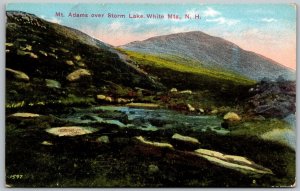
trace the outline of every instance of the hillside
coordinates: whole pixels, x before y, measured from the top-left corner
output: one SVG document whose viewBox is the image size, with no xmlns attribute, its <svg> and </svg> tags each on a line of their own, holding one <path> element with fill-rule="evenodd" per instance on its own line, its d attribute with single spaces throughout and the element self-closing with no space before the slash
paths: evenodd
<svg viewBox="0 0 300 191">
<path fill-rule="evenodd" d="M 105 92 L 110 93 L 117 88 L 122 90 L 127 88 L 128 91 L 134 87 L 138 87 L 155 90 L 162 88 L 160 84 L 155 83 L 152 79 L 121 60 L 118 55 L 114 53 L 111 47 L 79 31 L 53 23 L 48 22 L 33 15 L 28 13 L 13 11 L 7 11 L 7 18 L 6 64 L 7 84 L 7 106 L 12 107 L 41 104 L 39 105 L 80 102 L 85 103 L 93 102 L 95 96 L 100 93 Z"/>
<path fill-rule="evenodd" d="M 240 96 L 245 93 L 247 94 L 247 90 L 256 82 L 245 77 L 232 72 L 223 71 L 218 69 L 214 69 L 197 66 L 195 66 L 196 61 L 186 60 L 176 57 L 168 56 L 166 55 L 160 56 L 119 49 L 122 53 L 127 55 L 138 67 L 152 75 L 152 76 L 156 76 L 157 81 L 159 81 L 163 84 L 170 89 L 174 87 L 181 89 L 204 90 L 212 92 L 216 95 L 221 96 L 225 100 L 232 99 L 232 95 L 233 97 Z M 224 97 L 224 95 L 228 95 L 230 97 Z"/>
<path fill-rule="evenodd" d="M 192 32 L 189 32 L 153 37 L 143 41 L 135 41 L 120 47 L 123 49 L 143 53 L 152 54 L 160 56 L 165 56 L 166 55 L 180 57 L 183 59 L 195 60 L 199 62 L 193 64 L 197 66 L 214 69 L 216 68 L 222 70 L 237 73 L 239 74 L 255 80 L 259 80 L 265 77 L 272 79 L 276 79 L 280 75 L 287 79 L 295 80 L 295 72 L 272 60 L 256 53 L 247 51 L 242 49 L 233 43 L 218 37 L 211 36 L 199 31 Z"/>
</svg>

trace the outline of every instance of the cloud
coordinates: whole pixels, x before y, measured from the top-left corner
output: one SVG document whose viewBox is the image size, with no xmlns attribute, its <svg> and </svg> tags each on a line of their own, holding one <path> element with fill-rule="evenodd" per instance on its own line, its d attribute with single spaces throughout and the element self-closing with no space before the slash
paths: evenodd
<svg viewBox="0 0 300 191">
<path fill-rule="evenodd" d="M 222 13 L 217 11 L 214 9 L 210 7 L 208 7 L 203 13 L 202 15 L 205 17 L 212 17 L 214 18 L 207 18 L 206 21 L 207 22 L 212 22 L 220 24 L 222 24 L 226 25 L 231 26 L 235 25 L 240 22 L 240 20 L 234 19 L 229 19 L 221 16 L 222 14 Z"/>
<path fill-rule="evenodd" d="M 122 23 L 117 21 L 118 22 L 113 22 L 109 25 L 109 29 L 114 31 L 117 30 L 121 29 L 123 26 L 123 24 Z"/>
<path fill-rule="evenodd" d="M 205 20 L 208 22 L 214 22 L 220 24 L 224 24 L 230 26 L 235 25 L 241 21 L 234 19 L 229 19 L 222 17 L 217 17 L 219 18 L 207 19 Z"/>
<path fill-rule="evenodd" d="M 265 18 L 261 19 L 261 21 L 269 23 L 273 22 L 277 22 L 277 19 L 271 18 Z"/>
<path fill-rule="evenodd" d="M 59 19 L 55 17 L 51 17 L 53 18 L 48 19 L 50 18 L 46 19 L 46 20 L 50 22 L 60 24 L 62 21 Z"/>
<path fill-rule="evenodd" d="M 200 15 L 200 11 L 197 9 L 189 9 L 191 10 L 187 10 L 185 14 L 190 15 Z"/>
<path fill-rule="evenodd" d="M 214 17 L 222 15 L 221 14 L 221 13 L 217 11 L 212 8 L 208 7 L 203 13 L 203 16 L 206 17 Z"/>
</svg>

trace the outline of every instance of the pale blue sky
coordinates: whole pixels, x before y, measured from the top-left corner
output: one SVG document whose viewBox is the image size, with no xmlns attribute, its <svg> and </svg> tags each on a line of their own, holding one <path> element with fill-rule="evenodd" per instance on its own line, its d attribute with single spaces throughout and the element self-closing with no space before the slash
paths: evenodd
<svg viewBox="0 0 300 191">
<path fill-rule="evenodd" d="M 59 3 L 53 4 L 36 4 L 15 3 L 7 5 L 7 10 L 18 10 L 32 13 L 47 20 L 81 30 L 98 39 L 113 45 L 121 45 L 136 40 L 143 40 L 150 37 L 174 33 L 200 30 L 211 35 L 222 37 L 235 43 L 247 50 L 251 50 L 264 55 L 292 68 L 295 68 L 296 62 L 296 11 L 295 6 L 288 4 L 63 4 Z M 192 20 L 184 19 L 179 20 L 159 19 L 126 19 L 96 18 L 72 18 L 67 16 L 71 12 L 92 14 L 93 13 L 105 13 L 124 14 L 128 17 L 129 14 L 164 14 L 177 14 L 182 17 L 186 14 L 200 14 L 201 20 Z M 65 17 L 56 17 L 55 12 L 60 12 L 64 13 Z"/>
</svg>

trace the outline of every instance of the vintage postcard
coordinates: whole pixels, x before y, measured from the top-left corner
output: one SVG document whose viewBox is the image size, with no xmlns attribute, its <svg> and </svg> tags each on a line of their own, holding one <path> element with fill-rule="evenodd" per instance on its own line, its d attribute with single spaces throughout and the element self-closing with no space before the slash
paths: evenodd
<svg viewBox="0 0 300 191">
<path fill-rule="evenodd" d="M 295 187 L 296 178 L 296 116 L 296 5 L 292 4 L 83 4 L 45 3 L 11 3 L 6 5 L 6 157 L 6 187 L 217 187 Z"/>
</svg>

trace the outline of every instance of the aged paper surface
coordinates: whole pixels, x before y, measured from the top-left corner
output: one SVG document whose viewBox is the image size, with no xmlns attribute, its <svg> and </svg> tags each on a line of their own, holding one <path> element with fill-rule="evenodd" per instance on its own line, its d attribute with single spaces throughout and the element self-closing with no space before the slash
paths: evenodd
<svg viewBox="0 0 300 191">
<path fill-rule="evenodd" d="M 293 187 L 295 182 L 296 120 L 296 6 L 291 4 L 53 4 L 11 3 L 6 6 L 6 134 L 6 187 Z"/>
</svg>

